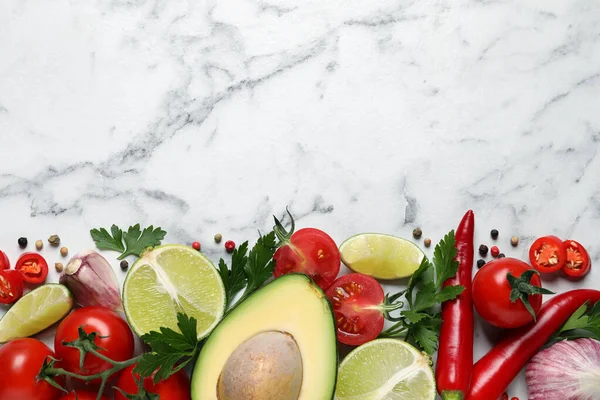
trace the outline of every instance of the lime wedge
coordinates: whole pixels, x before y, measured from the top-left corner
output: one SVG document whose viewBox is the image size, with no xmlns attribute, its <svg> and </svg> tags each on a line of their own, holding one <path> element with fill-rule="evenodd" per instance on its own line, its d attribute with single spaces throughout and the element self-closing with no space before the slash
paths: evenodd
<svg viewBox="0 0 600 400">
<path fill-rule="evenodd" d="M 60 320 L 69 313 L 73 306 L 73 297 L 67 287 L 59 284 L 45 284 L 26 294 L 11 307 L 0 321 L 0 343 L 4 343 L 13 339 L 29 337 L 42 331 Z"/>
<path fill-rule="evenodd" d="M 396 279 L 410 276 L 417 270 L 424 256 L 423 251 L 414 243 L 405 239 L 389 235 L 373 233 L 363 233 L 351 237 L 342 243 L 340 250 L 342 262 L 351 270 L 380 279 Z"/>
<path fill-rule="evenodd" d="M 404 341 L 395 339 L 378 339 L 360 346 L 349 353 L 339 366 L 338 378 L 335 395 L 335 400 L 436 400 L 436 390 L 435 381 L 429 357 Z"/>
<path fill-rule="evenodd" d="M 126 316 L 133 330 L 140 336 L 151 331 L 158 331 L 162 326 L 178 331 L 177 322 L 177 313 L 182 312 L 197 320 L 197 331 L 199 339 L 207 336 L 221 319 L 225 309 L 226 294 L 223 283 L 214 265 L 198 251 L 184 245 L 163 245 L 145 253 L 133 264 L 124 281 L 123 294 L 123 303 Z"/>
</svg>

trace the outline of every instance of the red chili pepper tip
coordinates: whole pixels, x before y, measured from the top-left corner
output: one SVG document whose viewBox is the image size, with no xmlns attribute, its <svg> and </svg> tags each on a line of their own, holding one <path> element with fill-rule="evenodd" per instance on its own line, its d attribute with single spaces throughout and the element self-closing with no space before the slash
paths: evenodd
<svg viewBox="0 0 600 400">
<path fill-rule="evenodd" d="M 496 246 L 492 246 L 490 250 L 491 254 L 493 257 L 497 257 L 500 253 L 499 248 Z"/>
<path fill-rule="evenodd" d="M 192 243 L 192 247 L 196 250 L 200 251 L 201 247 L 201 243 L 196 241 Z"/>
<path fill-rule="evenodd" d="M 235 242 L 234 242 L 230 240 L 225 243 L 225 248 L 230 254 L 235 248 Z"/>
</svg>

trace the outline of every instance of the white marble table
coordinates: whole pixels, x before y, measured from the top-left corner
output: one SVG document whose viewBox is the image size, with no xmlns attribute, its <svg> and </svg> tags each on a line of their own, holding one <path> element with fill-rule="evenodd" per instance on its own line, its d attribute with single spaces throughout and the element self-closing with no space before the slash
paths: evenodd
<svg viewBox="0 0 600 400">
<path fill-rule="evenodd" d="M 26 235 L 31 242 L 57 232 L 72 252 L 94 245 L 87 231 L 94 227 L 138 223 L 160 225 L 169 232 L 165 241 L 184 243 L 200 240 L 207 255 L 215 261 L 225 252 L 211 240 L 217 231 L 238 243 L 272 227 L 271 214 L 281 216 L 288 205 L 297 216 L 299 226 L 314 226 L 328 231 L 338 243 L 357 232 L 376 231 L 408 237 L 416 225 L 435 241 L 455 226 L 467 208 L 476 211 L 477 243 L 489 242 L 489 229 L 499 229 L 501 249 L 509 256 L 524 257 L 533 237 L 551 233 L 587 244 L 595 263 L 600 262 L 600 156 L 600 3 L 587 1 L 378 1 L 250 0 L 168 1 L 120 0 L 95 2 L 7 0 L 0 4 L 0 246 L 14 260 L 18 257 L 17 237 Z M 544 282 L 556 292 L 575 287 L 599 287 L 600 263 L 585 280 L 575 284 L 560 278 Z M 496 332 L 477 322 L 476 358 L 487 350 Z M 510 388 L 510 395 L 526 398 L 524 379 L 520 376 Z M 55 248 L 42 250 L 50 263 L 61 260 Z M 512 234 L 521 236 L 521 245 L 514 250 L 507 242 Z"/>
</svg>

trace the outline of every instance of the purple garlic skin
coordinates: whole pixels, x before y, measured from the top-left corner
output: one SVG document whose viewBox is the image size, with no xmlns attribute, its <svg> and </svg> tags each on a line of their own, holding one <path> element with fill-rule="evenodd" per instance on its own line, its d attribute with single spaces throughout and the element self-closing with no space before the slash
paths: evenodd
<svg viewBox="0 0 600 400">
<path fill-rule="evenodd" d="M 535 355 L 526 368 L 526 378 L 530 400 L 600 400 L 600 342 L 592 339 L 581 339 L 559 342 Z"/>
<path fill-rule="evenodd" d="M 123 306 L 118 282 L 114 270 L 105 258 L 98 253 L 92 250 L 85 250 L 78 253 L 70 259 L 59 278 L 59 282 L 70 289 L 77 303 L 82 306 L 102 306 L 117 312 L 123 312 Z"/>
</svg>

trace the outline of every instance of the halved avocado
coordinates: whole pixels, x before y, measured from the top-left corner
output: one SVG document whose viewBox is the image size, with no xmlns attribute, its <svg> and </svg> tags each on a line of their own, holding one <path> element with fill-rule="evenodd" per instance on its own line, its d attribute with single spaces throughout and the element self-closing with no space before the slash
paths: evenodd
<svg viewBox="0 0 600 400">
<path fill-rule="evenodd" d="M 332 400 L 334 393 L 337 374 L 337 352 L 335 323 L 329 301 L 323 291 L 308 277 L 298 274 L 289 274 L 278 278 L 256 292 L 229 313 L 219 324 L 206 341 L 197 360 L 192 377 L 192 399 L 199 400 Z"/>
</svg>

